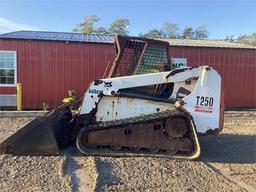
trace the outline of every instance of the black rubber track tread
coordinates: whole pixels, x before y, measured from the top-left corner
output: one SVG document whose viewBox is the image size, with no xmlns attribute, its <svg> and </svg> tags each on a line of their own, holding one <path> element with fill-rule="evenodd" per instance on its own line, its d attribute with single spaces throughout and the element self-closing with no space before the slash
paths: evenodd
<svg viewBox="0 0 256 192">
<path fill-rule="evenodd" d="M 77 147 L 82 153 L 86 155 L 99 156 L 105 156 L 126 157 L 140 156 L 157 157 L 175 158 L 184 159 L 192 159 L 197 158 L 200 153 L 200 148 L 195 130 L 195 125 L 193 119 L 191 115 L 185 112 L 176 110 L 174 111 L 167 110 L 167 111 L 160 112 L 142 116 L 129 118 L 113 121 L 100 122 L 95 124 L 91 124 L 81 130 L 80 131 L 77 137 L 76 143 Z M 128 125 L 143 123 L 148 123 L 166 119 L 172 117 L 181 117 L 186 119 L 190 125 L 190 129 L 189 134 L 193 142 L 194 148 L 194 152 L 190 153 L 174 154 L 169 154 L 165 152 L 159 153 L 152 153 L 145 151 L 140 151 L 138 152 L 126 150 L 114 151 L 110 149 L 89 149 L 85 147 L 87 146 L 82 146 L 81 139 L 83 134 L 87 134 L 92 131 L 107 129 L 124 127 Z M 195 154 L 199 152 L 196 156 Z"/>
</svg>

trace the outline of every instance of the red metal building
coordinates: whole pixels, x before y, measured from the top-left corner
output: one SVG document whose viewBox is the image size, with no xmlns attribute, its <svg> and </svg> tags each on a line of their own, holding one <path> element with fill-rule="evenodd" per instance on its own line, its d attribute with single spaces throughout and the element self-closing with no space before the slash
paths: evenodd
<svg viewBox="0 0 256 192">
<path fill-rule="evenodd" d="M 42 108 L 42 103 L 46 103 L 53 107 L 60 103 L 63 97 L 67 96 L 67 90 L 75 90 L 78 95 L 82 96 L 90 81 L 101 78 L 109 61 L 114 59 L 113 36 L 91 35 L 86 35 L 70 33 L 19 31 L 0 35 L 0 106 L 12 101 L 11 100 L 16 93 L 16 82 L 22 83 L 22 92 L 23 108 L 30 109 L 38 109 Z M 222 77 L 225 91 L 225 99 L 226 107 L 233 108 L 255 108 L 256 106 L 256 47 L 220 41 L 192 40 L 168 40 L 170 44 L 170 57 L 179 61 L 184 61 L 189 66 L 209 65 L 217 69 L 220 73 Z"/>
</svg>

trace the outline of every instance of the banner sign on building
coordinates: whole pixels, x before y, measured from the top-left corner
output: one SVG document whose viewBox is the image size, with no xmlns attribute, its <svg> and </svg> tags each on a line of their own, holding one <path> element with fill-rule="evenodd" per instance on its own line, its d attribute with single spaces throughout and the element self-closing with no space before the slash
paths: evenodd
<svg viewBox="0 0 256 192">
<path fill-rule="evenodd" d="M 187 66 L 187 58 L 171 58 L 171 63 L 173 68 L 178 68 L 183 66 Z"/>
</svg>

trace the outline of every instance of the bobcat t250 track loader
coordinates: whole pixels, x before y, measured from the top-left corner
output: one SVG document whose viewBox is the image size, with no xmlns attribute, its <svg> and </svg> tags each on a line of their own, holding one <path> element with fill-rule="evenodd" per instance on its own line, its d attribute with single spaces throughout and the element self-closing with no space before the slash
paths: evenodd
<svg viewBox="0 0 256 192">
<path fill-rule="evenodd" d="M 66 141 L 71 141 L 75 138 L 77 148 L 83 153 L 87 155 L 132 156 L 145 156 L 172 157 L 190 159 L 198 157 L 200 153 L 200 146 L 198 140 L 198 134 L 203 134 L 219 132 L 221 130 L 223 121 L 223 107 L 221 104 L 221 78 L 215 70 L 207 66 L 203 66 L 196 68 L 185 68 L 173 70 L 169 72 L 163 72 L 139 75 L 102 79 L 93 81 L 85 93 L 79 115 L 72 115 L 67 104 L 62 105 L 48 113 L 46 116 L 38 118 L 31 122 L 12 136 L 0 144 L 1 151 L 6 153 L 36 155 L 45 155 L 58 154 L 60 149 L 65 145 Z"/>
<path fill-rule="evenodd" d="M 152 66 L 157 62 L 162 63 L 168 55 L 163 53 L 160 60 L 151 61 L 150 56 L 151 52 L 159 54 L 166 48 L 154 40 L 149 41 L 133 38 L 119 46 L 118 55 L 107 78 L 94 80 L 85 92 L 81 106 L 76 113 L 71 113 L 71 104 L 63 104 L 47 113 L 45 116 L 36 118 L 0 144 L 0 152 L 21 155 L 58 155 L 60 150 L 70 145 L 75 145 L 84 155 L 127 156 L 145 156 L 168 157 L 187 159 L 197 158 L 200 154 L 200 146 L 197 135 L 215 134 L 222 130 L 223 124 L 224 103 L 221 84 L 221 77 L 214 69 L 208 66 L 203 66 L 196 68 L 186 67 L 165 71 L 156 71 L 160 65 Z M 126 53 L 133 54 L 135 58 L 139 58 L 136 63 L 129 55 L 129 62 L 122 57 Z M 124 71 L 122 62 L 129 63 L 129 70 Z M 134 46 L 140 46 L 142 53 L 140 54 Z M 121 49 L 124 54 L 119 54 Z M 144 74 L 143 69 L 148 69 Z"/>
</svg>

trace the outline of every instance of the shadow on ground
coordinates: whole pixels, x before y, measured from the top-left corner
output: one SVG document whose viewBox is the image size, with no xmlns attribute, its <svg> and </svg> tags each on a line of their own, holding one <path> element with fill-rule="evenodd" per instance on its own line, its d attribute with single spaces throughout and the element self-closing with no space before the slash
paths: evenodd
<svg viewBox="0 0 256 192">
<path fill-rule="evenodd" d="M 199 138 L 201 147 L 201 155 L 198 161 L 217 163 L 230 163 L 243 164 L 256 163 L 256 135 L 245 135 L 223 134 L 212 136 L 211 135 L 207 136 L 203 136 Z M 85 156 L 77 150 L 75 146 L 70 148 L 68 154 L 73 157 L 78 156 Z M 100 168 L 104 163 L 100 159 L 96 157 L 96 162 L 97 168 Z M 104 174 L 110 174 L 111 169 L 105 170 Z M 102 166 L 103 167 L 112 167 L 110 166 Z"/>
<path fill-rule="evenodd" d="M 219 134 L 221 135 L 212 136 L 208 136 L 200 137 L 201 150 L 202 150 L 199 160 L 206 162 L 219 163 L 230 163 L 243 164 L 256 163 L 256 136 L 254 135 L 243 135 L 223 134 Z"/>
<path fill-rule="evenodd" d="M 96 167 L 98 174 L 97 182 L 95 191 L 103 191 L 106 186 L 110 186 L 115 185 L 119 183 L 119 184 L 121 183 L 121 179 L 113 174 L 112 172 L 113 170 L 112 164 L 108 162 L 102 160 L 98 157 L 96 157 L 95 160 Z"/>
<path fill-rule="evenodd" d="M 104 191 L 105 188 L 108 187 L 122 183 L 120 178 L 114 175 L 112 171 L 113 171 L 113 167 L 111 163 L 105 161 L 99 157 L 95 157 L 94 159 L 97 173 L 98 173 L 97 181 L 95 191 Z M 65 164 L 64 174 L 70 176 L 72 181 L 73 189 L 72 191 L 78 191 L 80 180 L 81 178 L 79 178 L 74 174 L 77 170 L 81 168 L 81 165 L 76 164 L 78 163 L 71 157 L 86 157 L 82 153 L 78 151 L 78 149 L 74 146 L 72 146 L 62 151 L 60 155 L 65 156 L 67 157 Z M 86 179 L 87 178 L 82 178 L 82 179 Z"/>
<path fill-rule="evenodd" d="M 75 156 L 80 156 L 77 154 L 79 154 L 78 150 L 77 150 L 74 148 L 69 148 L 64 151 L 63 151 L 61 155 L 66 157 L 66 160 L 64 166 L 63 165 L 64 170 L 63 171 L 64 175 L 69 176 L 71 178 L 72 186 L 72 191 L 78 191 L 79 188 L 80 178 L 78 178 L 75 174 L 76 171 L 82 168 L 80 164 L 79 166 L 75 160 L 70 157 Z"/>
</svg>

